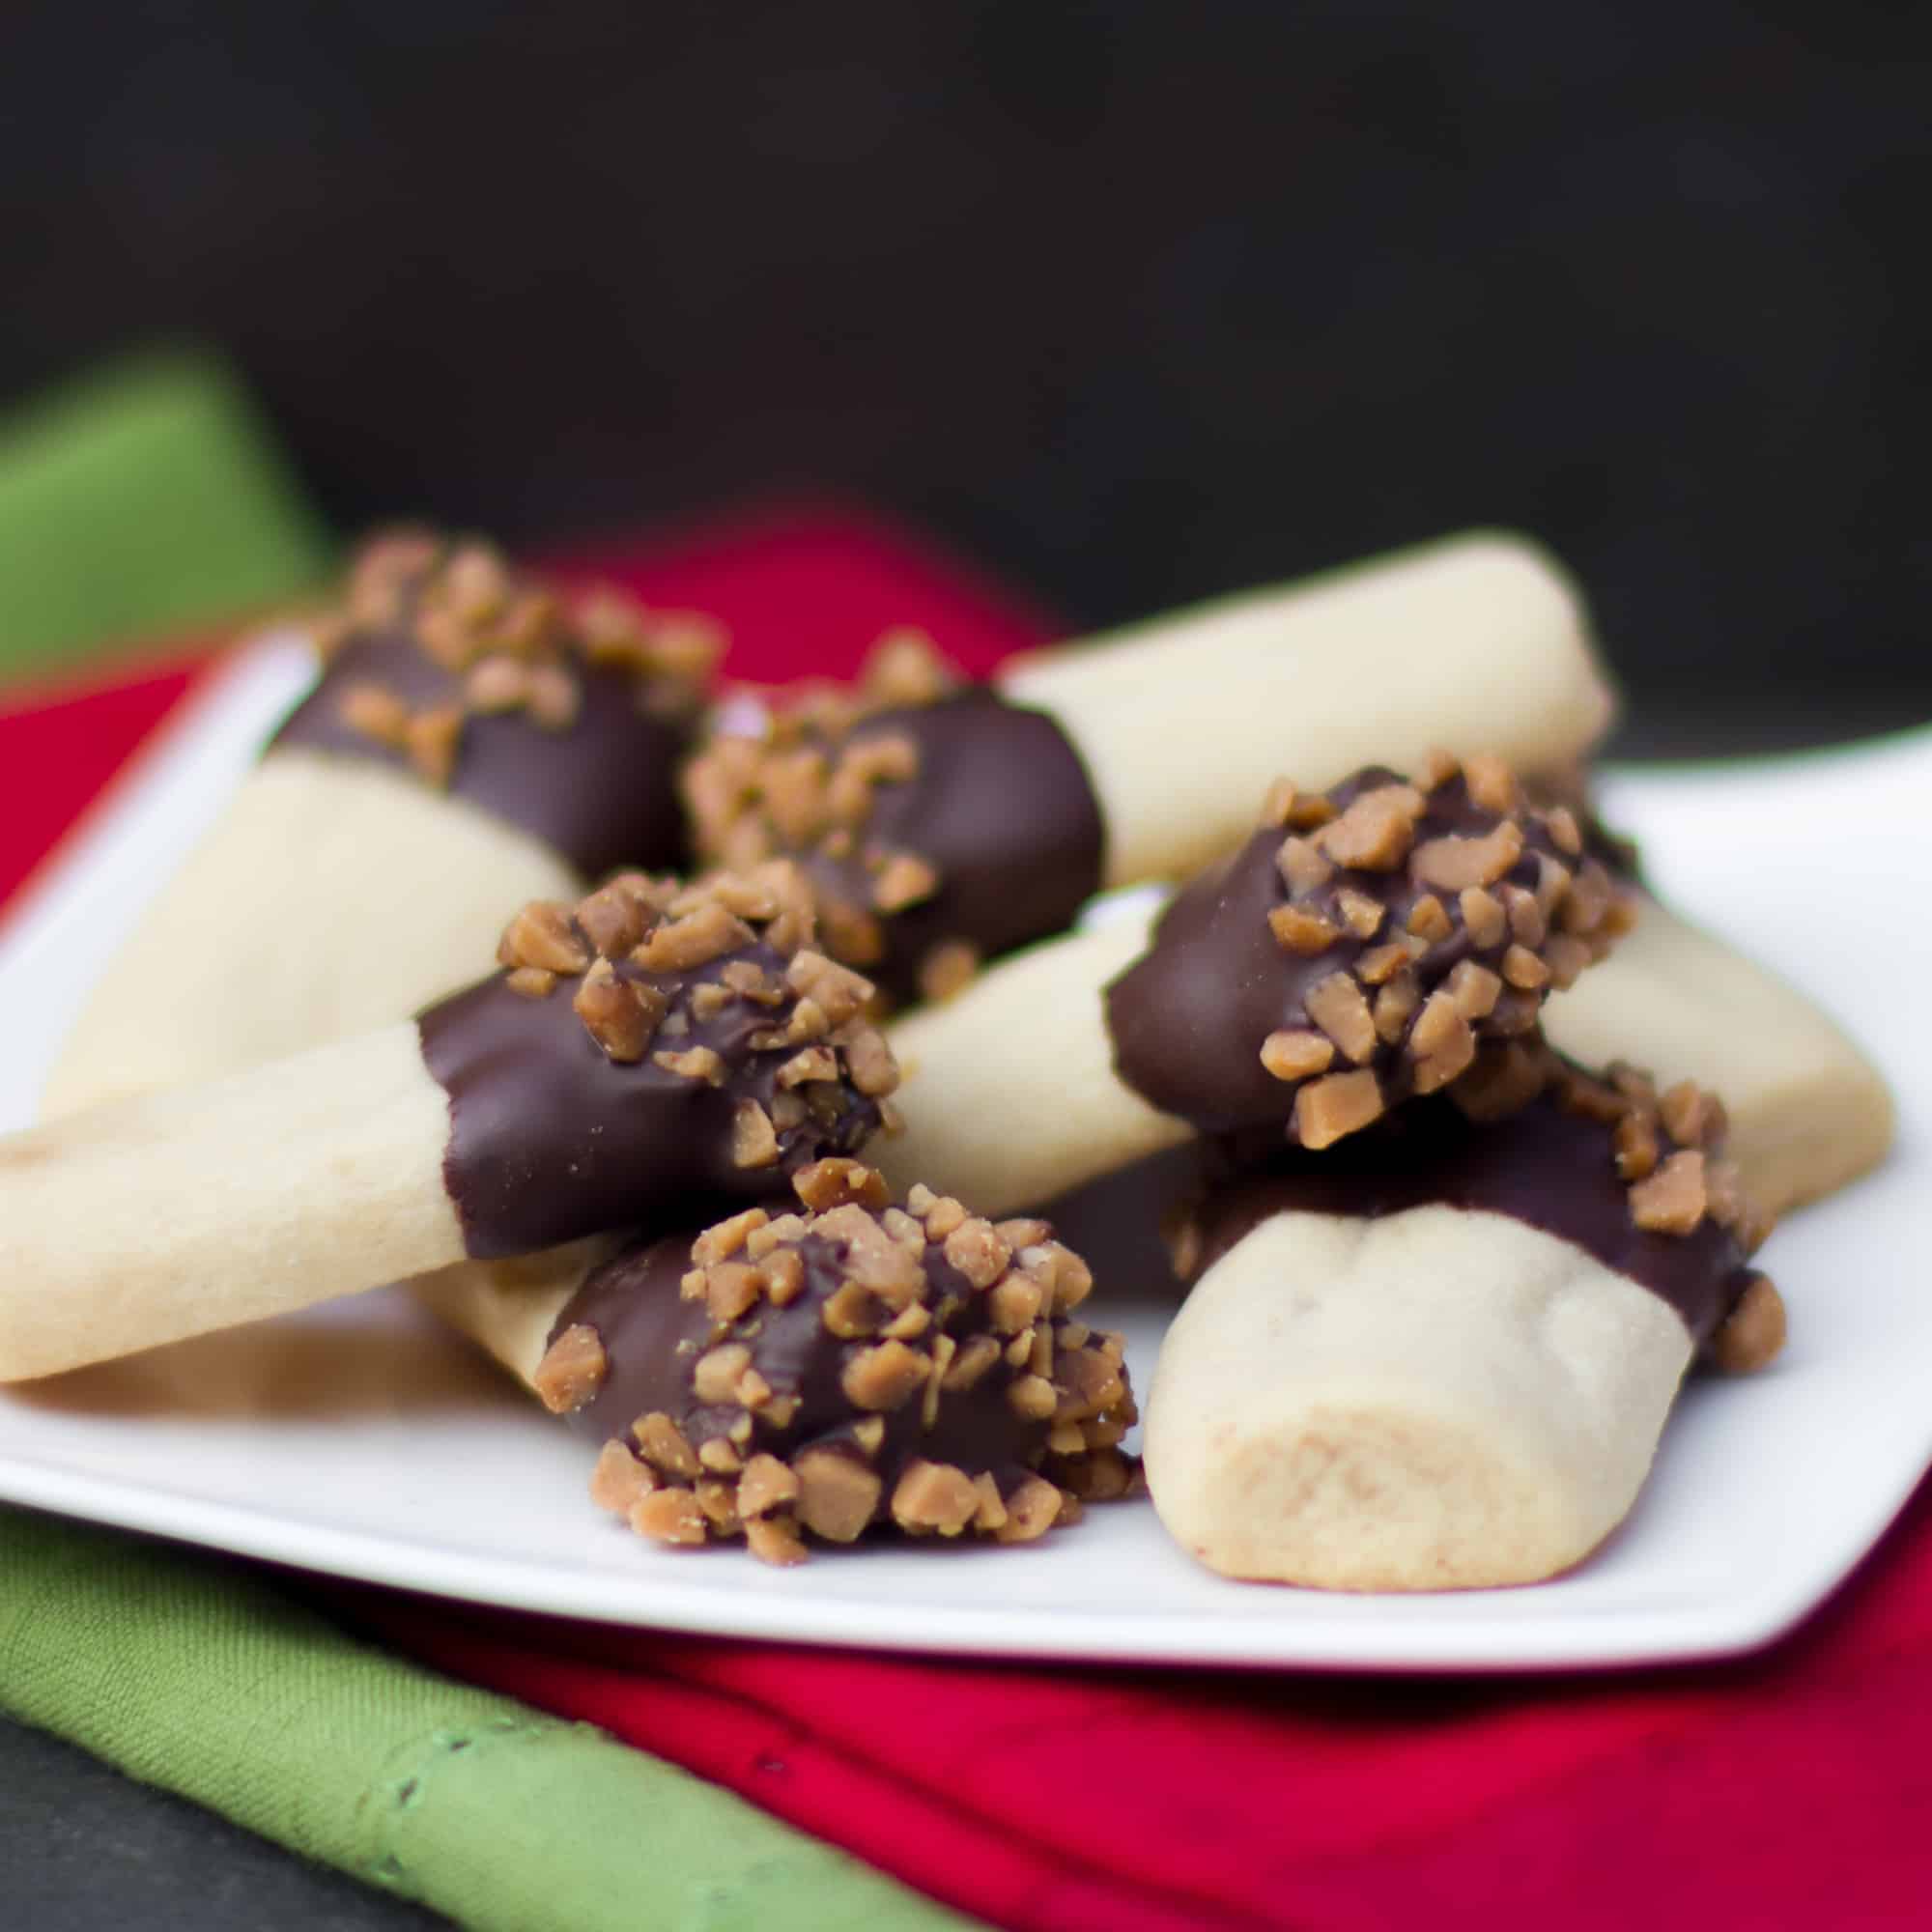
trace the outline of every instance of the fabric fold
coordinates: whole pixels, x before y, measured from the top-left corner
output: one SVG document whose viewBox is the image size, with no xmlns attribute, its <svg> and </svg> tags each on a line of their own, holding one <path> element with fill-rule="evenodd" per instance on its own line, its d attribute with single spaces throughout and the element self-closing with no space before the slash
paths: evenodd
<svg viewBox="0 0 1932 1932">
<path fill-rule="evenodd" d="M 207 1805 L 295 1851 L 486 1932 L 632 1932 L 639 1925 L 742 1932 L 844 1932 L 855 1925 L 936 1932 L 963 1921 L 846 1855 L 770 1818 L 755 1807 L 596 1729 L 412 1665 L 348 1636 L 260 1567 L 192 1555 L 167 1544 L 0 1509 L 0 1703 L 14 1717 L 73 1741 L 135 1777 Z"/>
</svg>

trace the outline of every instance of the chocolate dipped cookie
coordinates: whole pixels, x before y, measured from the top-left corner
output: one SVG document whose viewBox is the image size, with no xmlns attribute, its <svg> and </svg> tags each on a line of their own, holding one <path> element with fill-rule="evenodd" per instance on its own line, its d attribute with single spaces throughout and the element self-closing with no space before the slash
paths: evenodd
<svg viewBox="0 0 1932 1932">
<path fill-rule="evenodd" d="M 750 1208 L 699 1233 L 567 1250 L 541 1264 L 460 1264 L 416 1285 L 423 1300 L 487 1349 L 599 1451 L 591 1495 L 650 1541 L 674 1546 L 741 1539 L 763 1560 L 791 1564 L 807 1554 L 807 1540 L 848 1545 L 870 1531 L 1023 1543 L 1134 1485 L 1136 1471 L 1118 1447 L 1136 1417 L 1120 1336 L 1092 1328 L 1077 1314 L 1093 1286 L 1090 1270 L 1037 1218 L 993 1223 L 923 1186 L 895 1203 L 877 1173 L 851 1160 L 823 1159 L 794 1176 L 794 1199 Z"/>
<path fill-rule="evenodd" d="M 91 996 L 44 1092 L 43 1113 L 67 1114 L 113 1097 L 208 1079 L 401 1019 L 466 980 L 508 906 L 532 898 L 571 898 L 614 868 L 681 867 L 686 846 L 674 777 L 721 641 L 705 622 L 654 615 L 612 592 L 570 600 L 514 571 L 490 545 L 412 533 L 371 542 L 355 561 L 341 605 L 314 627 L 323 672 L 208 835 L 156 899 Z"/>
<path fill-rule="evenodd" d="M 1379 767 L 1352 775 L 1324 794 L 1271 786 L 1262 826 L 1234 853 L 1191 882 L 1160 912 L 1048 943 L 992 968 L 955 1001 L 898 1019 L 889 1032 L 907 1073 L 906 1134 L 879 1154 L 890 1178 L 931 1172 L 998 1212 L 1048 1198 L 1199 1133 L 1249 1132 L 1323 1148 L 1466 1071 L 1481 1040 L 1523 1036 L 1548 998 L 1607 951 L 1626 923 L 1623 903 L 1566 809 L 1536 810 L 1499 760 L 1437 756 L 1408 781 Z"/>
<path fill-rule="evenodd" d="M 460 1259 L 524 1255 L 606 1230 L 638 1228 L 767 1196 L 820 1156 L 856 1151 L 887 1118 L 897 1068 L 864 1014 L 870 985 L 814 951 L 811 896 L 795 870 L 781 865 L 694 885 L 626 874 L 575 904 L 535 902 L 504 931 L 499 972 L 404 1023 L 207 1085 L 121 1102 L 0 1140 L 0 1379 L 37 1376 L 412 1276 Z"/>
<path fill-rule="evenodd" d="M 1696 1359 L 1734 1373 L 1763 1366 L 1784 1341 L 1783 1303 L 1749 1259 L 1770 1226 L 1723 1154 L 1723 1109 L 1688 1082 L 1663 1092 L 1629 1068 L 1591 1076 L 1531 1042 L 1492 1049 L 1464 1080 L 1322 1154 L 1284 1151 L 1206 1193 L 1185 1246 L 1198 1278 L 1165 1340 L 1150 1397 L 1145 1455 L 1150 1487 L 1166 1527 L 1195 1557 L 1229 1576 L 1341 1589 L 1404 1591 L 1539 1581 L 1583 1559 L 1631 1510 L 1686 1371 Z"/>
<path fill-rule="evenodd" d="M 714 863 L 737 866 L 782 853 L 808 867 L 826 900 L 827 950 L 869 975 L 895 1004 L 954 993 L 979 963 L 1068 927 L 1083 899 L 1100 889 L 1187 874 L 1224 854 L 1245 836 L 1252 799 L 1284 767 L 1325 786 L 1373 755 L 1415 765 L 1437 744 L 1465 754 L 1496 750 L 1530 771 L 1558 771 L 1581 757 L 1606 725 L 1613 707 L 1573 590 L 1545 554 L 1520 538 L 1474 534 L 1382 557 L 1285 589 L 1253 593 L 1014 662 L 984 687 L 903 674 L 903 659 L 842 699 L 817 686 L 792 704 L 727 711 L 686 776 L 699 849 Z"/>
</svg>

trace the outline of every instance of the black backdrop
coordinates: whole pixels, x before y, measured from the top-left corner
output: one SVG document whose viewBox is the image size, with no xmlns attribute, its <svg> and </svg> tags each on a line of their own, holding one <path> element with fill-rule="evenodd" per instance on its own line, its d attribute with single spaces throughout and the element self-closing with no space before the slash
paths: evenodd
<svg viewBox="0 0 1932 1932">
<path fill-rule="evenodd" d="M 435 3 L 34 5 L 0 23 L 0 392 L 160 330 L 198 329 L 232 347 L 266 397 L 324 505 L 345 525 L 417 510 L 526 537 L 654 518 L 774 486 L 830 482 L 923 519 L 1093 624 L 1483 519 L 1528 526 L 1576 562 L 1657 743 L 1727 724 L 1819 733 L 1928 716 L 1924 236 L 1932 15 L 1914 8 L 1582 0 L 1467 8 L 1354 0 L 1317 5 L 753 0 L 736 6 Z"/>
</svg>

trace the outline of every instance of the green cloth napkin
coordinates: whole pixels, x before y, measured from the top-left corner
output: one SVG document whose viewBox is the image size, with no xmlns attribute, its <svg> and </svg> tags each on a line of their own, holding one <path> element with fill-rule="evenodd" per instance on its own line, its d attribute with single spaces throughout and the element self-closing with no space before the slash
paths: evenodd
<svg viewBox="0 0 1932 1932">
<path fill-rule="evenodd" d="M 0 1703 L 17 1717 L 81 1744 L 135 1777 L 193 1799 L 291 1848 L 487 1932 L 845 1932 L 854 1927 L 937 1932 L 965 1922 L 854 1860 L 770 1818 L 737 1798 L 603 1734 L 410 1666 L 351 1639 L 248 1568 L 192 1556 L 163 1544 L 0 1509 Z"/>
<path fill-rule="evenodd" d="M 218 358 L 185 348 L 140 356 L 0 412 L 0 676 L 107 645 L 218 622 L 284 599 L 314 583 L 328 566 L 333 547 L 242 384 Z"/>
<path fill-rule="evenodd" d="M 597 1731 L 454 1683 L 350 1638 L 249 1566 L 0 1506 L 0 1709 L 79 1744 L 136 1778 L 177 1792 L 295 1850 L 481 1928 L 686 1932 L 925 1931 L 967 1921 L 723 1791 Z M 210 621 L 297 591 L 324 566 L 330 548 L 239 384 L 210 355 L 175 352 L 79 384 L 0 419 L 0 671 L 74 657 L 98 641 Z"/>
</svg>

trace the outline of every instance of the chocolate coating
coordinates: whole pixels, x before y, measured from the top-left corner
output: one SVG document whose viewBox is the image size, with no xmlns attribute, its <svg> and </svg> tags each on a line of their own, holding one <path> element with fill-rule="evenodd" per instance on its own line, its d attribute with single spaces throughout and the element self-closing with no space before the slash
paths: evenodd
<svg viewBox="0 0 1932 1932">
<path fill-rule="evenodd" d="M 684 864 L 687 836 L 674 780 L 698 697 L 696 678 L 653 670 L 650 642 L 639 635 L 634 659 L 599 656 L 581 619 L 515 577 L 489 547 L 424 537 L 374 542 L 366 547 L 352 576 L 346 616 L 320 683 L 281 725 L 268 752 L 291 746 L 382 763 L 420 776 L 405 749 L 349 722 L 343 700 L 356 686 L 375 687 L 414 715 L 447 711 L 462 717 L 447 791 L 548 844 L 588 879 L 626 866 L 664 869 Z M 504 642 L 492 623 L 507 615 L 513 622 L 538 605 L 547 610 L 537 655 L 575 694 L 575 714 L 566 724 L 546 724 L 522 705 L 480 709 L 466 701 L 469 666 L 503 650 L 507 668 L 531 647 Z M 441 649 L 423 641 L 430 626 L 440 627 Z"/>
<path fill-rule="evenodd" d="M 896 1004 L 920 997 L 922 967 L 937 947 L 961 942 L 983 959 L 1065 929 L 1101 883 L 1105 835 L 1097 801 L 1078 753 L 1051 716 L 1012 704 L 984 687 L 970 687 L 933 700 L 871 711 L 836 735 L 812 721 L 784 720 L 761 745 L 719 739 L 693 763 L 688 780 L 699 844 L 713 860 L 736 866 L 776 855 L 796 858 L 822 893 L 828 948 L 865 973 Z M 910 774 L 873 777 L 840 803 L 842 760 L 878 741 L 895 742 L 912 753 Z M 892 860 L 918 860 L 933 873 L 933 890 L 909 903 L 880 902 L 880 887 Z M 817 780 L 802 779 L 801 765 L 818 768 Z"/>
<path fill-rule="evenodd" d="M 1306 1005 L 1311 991 L 1333 975 L 1352 975 L 1371 952 L 1407 938 L 1413 956 L 1401 973 L 1417 994 L 1405 1022 L 1376 1037 L 1368 1053 L 1347 1058 L 1339 1049 L 1324 1073 L 1363 1067 L 1375 1073 L 1386 1106 L 1414 1090 L 1417 1067 L 1410 1046 L 1424 1004 L 1465 962 L 1494 976 L 1514 943 L 1508 930 L 1485 946 L 1470 932 L 1454 892 L 1435 890 L 1412 875 L 1412 856 L 1388 870 L 1342 867 L 1314 891 L 1291 893 L 1278 862 L 1285 832 L 1266 825 L 1235 853 L 1180 891 L 1157 923 L 1148 952 L 1106 988 L 1106 1008 L 1118 1075 L 1153 1105 L 1210 1134 L 1276 1124 L 1297 1139 L 1296 1101 L 1309 1080 L 1277 1077 L 1262 1064 L 1262 1047 L 1274 1032 L 1321 1033 Z M 1483 838 L 1503 820 L 1474 803 L 1459 776 L 1427 792 L 1415 831 L 1415 849 L 1435 838 Z M 1542 819 L 1523 814 L 1521 854 L 1492 885 L 1535 895 L 1546 866 L 1561 865 L 1566 878 L 1577 861 L 1559 850 Z M 1334 919 L 1334 936 L 1312 954 L 1287 949 L 1270 929 L 1270 914 L 1291 905 Z M 1471 1021 L 1476 1037 L 1520 1034 L 1531 1025 L 1542 994 L 1504 988 L 1492 1014 Z M 1386 914 L 1377 933 L 1361 938 L 1335 915 L 1336 895 L 1349 891 L 1378 903 Z M 1326 794 L 1339 813 L 1363 795 L 1404 783 L 1394 773 L 1371 768 Z M 1425 896 L 1440 904 L 1447 928 L 1428 942 L 1407 935 L 1407 921 Z M 1372 1005 L 1379 988 L 1368 983 L 1361 996 Z"/>
<path fill-rule="evenodd" d="M 733 998 L 710 1018 L 698 1018 L 684 996 L 733 961 L 751 961 L 781 982 L 787 958 L 759 941 L 683 973 L 645 973 L 626 961 L 614 966 L 619 979 L 658 988 L 687 1016 L 688 1032 L 657 1037 L 657 1049 L 712 1048 L 724 1064 L 720 1087 L 660 1067 L 649 1058 L 626 1065 L 608 1058 L 574 1011 L 568 989 L 532 999 L 512 991 L 502 972 L 428 1009 L 417 1020 L 425 1065 L 449 1094 L 451 1122 L 443 1175 L 472 1258 L 519 1255 L 603 1231 L 680 1219 L 772 1195 L 792 1172 L 823 1155 L 855 1152 L 882 1123 L 879 1105 L 843 1081 L 822 1084 L 835 1106 L 778 1131 L 778 1162 L 749 1169 L 733 1161 L 733 1112 L 749 1098 L 771 1110 L 779 1073 L 796 1047 L 753 1047 L 751 1037 L 784 1025 L 786 1011 Z"/>
<path fill-rule="evenodd" d="M 1277 1148 L 1263 1166 L 1210 1193 L 1197 1210 L 1204 1270 L 1273 1213 L 1298 1211 L 1374 1218 L 1433 1205 L 1506 1215 L 1565 1240 L 1661 1297 L 1680 1316 L 1701 1352 L 1754 1276 L 1736 1236 L 1707 1216 L 1687 1236 L 1646 1232 L 1633 1220 L 1628 1186 L 1618 1174 L 1611 1128 L 1566 1107 L 1548 1092 L 1507 1119 L 1484 1125 L 1470 1122 L 1443 1095 L 1419 1099 L 1375 1127 L 1318 1153 Z"/>
<path fill-rule="evenodd" d="M 1014 705 L 984 688 L 971 688 L 931 704 L 889 710 L 869 717 L 851 731 L 851 742 L 895 735 L 909 737 L 919 750 L 919 771 L 910 781 L 878 786 L 863 838 L 892 850 L 913 852 L 935 866 L 940 881 L 933 896 L 881 919 L 884 954 L 867 970 L 895 1002 L 918 997 L 920 965 L 935 946 L 961 940 L 988 958 L 1066 928 L 1101 884 L 1104 836 L 1098 806 L 1083 763 L 1058 724 L 1044 713 Z M 812 856 L 807 867 L 827 887 L 865 904 L 868 878 L 862 865 Z"/>
<path fill-rule="evenodd" d="M 567 1418 L 575 1431 L 595 1442 L 629 1437 L 633 1422 L 653 1410 L 668 1414 L 694 1442 L 724 1433 L 741 1412 L 736 1406 L 701 1405 L 691 1386 L 695 1361 L 717 1338 L 704 1301 L 681 1298 L 680 1282 L 692 1265 L 690 1233 L 624 1250 L 592 1272 L 559 1318 L 551 1339 L 577 1322 L 597 1330 L 610 1365 L 597 1395 Z M 786 1308 L 760 1304 L 758 1333 L 749 1338 L 753 1365 L 779 1397 L 797 1396 L 798 1412 L 782 1431 L 759 1421 L 753 1446 L 787 1457 L 821 1443 L 853 1449 L 852 1426 L 865 1419 L 839 1385 L 845 1363 L 868 1342 L 838 1339 L 824 1326 L 822 1307 L 844 1280 L 838 1244 L 809 1236 L 797 1245 L 807 1272 L 804 1291 Z M 884 1414 L 885 1439 L 874 1463 L 887 1476 L 916 1456 L 996 1476 L 1004 1490 L 1024 1479 L 1044 1449 L 1044 1429 L 1015 1414 L 1004 1392 L 1018 1373 L 1002 1360 L 993 1365 L 966 1400 L 954 1395 L 940 1404 L 932 1430 L 923 1429 L 917 1396 Z M 926 1262 L 935 1326 L 964 1335 L 976 1297 L 969 1284 L 932 1249 Z M 739 1323 L 728 1339 L 747 1340 Z"/>
<path fill-rule="evenodd" d="M 838 1203 L 811 1216 L 745 1216 L 724 1229 L 631 1246 L 592 1271 L 554 1323 L 549 1340 L 572 1365 L 567 1382 L 536 1378 L 547 1402 L 593 1442 L 621 1444 L 667 1479 L 696 1480 L 697 1501 L 718 1532 L 732 1535 L 752 1514 L 789 1539 L 795 1526 L 842 1543 L 888 1520 L 914 1533 L 959 1534 L 970 1527 L 1007 1541 L 1031 1541 L 1062 1514 L 1062 1483 L 1094 1499 L 1122 1493 L 1132 1475 L 1117 1445 L 1135 1417 L 1119 1335 L 1096 1335 L 1068 1317 L 1090 1286 L 1086 1270 L 1038 1222 L 991 1224 L 965 1217 L 958 1205 L 923 1195 L 928 1219 L 890 1206 L 879 1176 L 849 1164 L 842 1179 L 819 1169 L 799 1179 L 801 1195 Z"/>
<path fill-rule="evenodd" d="M 517 713 L 467 718 L 448 793 L 544 841 L 587 879 L 627 865 L 649 868 L 676 867 L 684 862 L 684 826 L 673 777 L 688 739 L 683 727 L 640 709 L 633 680 L 614 669 L 581 667 L 582 703 L 575 721 L 563 729 L 547 728 Z M 378 681 L 416 708 L 458 702 L 463 681 L 424 657 L 405 633 L 354 639 L 333 659 L 320 683 L 278 731 L 270 748 L 300 747 L 411 769 L 405 753 L 350 726 L 338 712 L 341 690 L 362 679 Z"/>
</svg>

